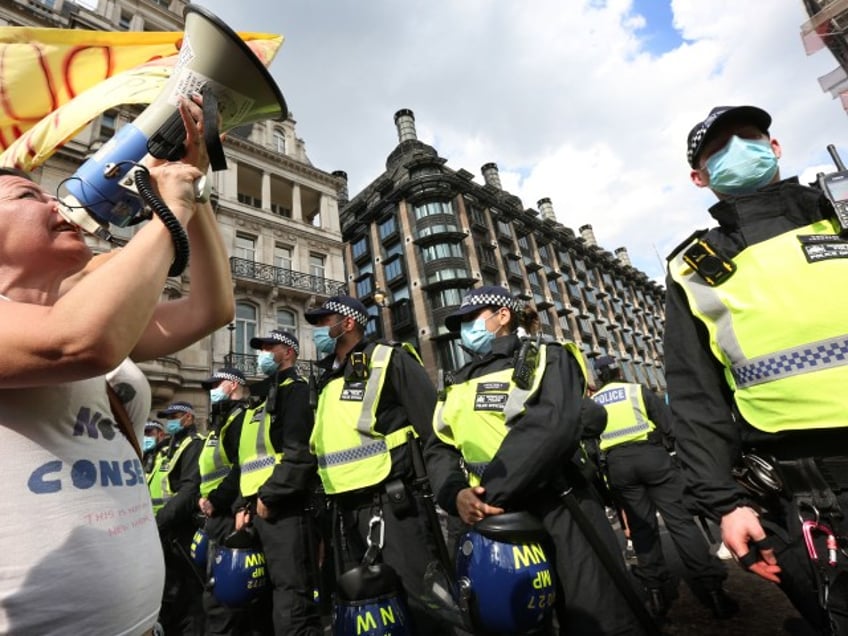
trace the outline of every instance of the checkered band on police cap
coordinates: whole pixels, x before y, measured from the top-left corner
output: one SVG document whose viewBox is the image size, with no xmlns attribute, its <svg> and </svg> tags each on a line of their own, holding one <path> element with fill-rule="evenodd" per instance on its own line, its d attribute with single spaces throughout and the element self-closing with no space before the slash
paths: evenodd
<svg viewBox="0 0 848 636">
<path fill-rule="evenodd" d="M 201 385 L 205 390 L 209 390 L 217 386 L 224 381 L 231 381 L 241 385 L 247 385 L 246 378 L 240 369 L 233 367 L 225 367 L 217 369 L 209 378 L 201 381 Z"/>
<path fill-rule="evenodd" d="M 506 307 L 513 311 L 521 311 L 522 303 L 503 288 L 493 287 L 483 287 L 468 293 L 463 299 L 460 306 L 461 309 L 474 306 L 489 306 Z"/>
<path fill-rule="evenodd" d="M 295 336 L 286 331 L 278 330 L 273 330 L 268 337 L 263 340 L 271 340 L 279 342 L 292 348 L 296 354 L 299 354 L 299 343 Z"/>
<path fill-rule="evenodd" d="M 755 124 L 762 132 L 767 134 L 772 121 L 770 115 L 762 109 L 752 106 L 719 106 L 712 109 L 706 119 L 698 123 L 691 129 L 687 138 L 687 160 L 692 168 L 696 168 L 695 160 L 702 149 L 708 134 L 717 122 L 733 119 L 741 122 Z"/>
<path fill-rule="evenodd" d="M 347 318 L 352 318 L 363 327 L 368 326 L 368 312 L 362 302 L 349 296 L 334 296 L 322 305 L 320 310 L 324 315 L 331 314 L 338 314 Z"/>
<path fill-rule="evenodd" d="M 461 303 L 460 307 L 445 318 L 445 325 L 451 331 L 459 331 L 461 321 L 483 307 L 505 307 L 515 312 L 521 312 L 523 303 L 514 297 L 506 288 L 499 286 L 484 286 L 472 290 L 466 294 Z"/>
<path fill-rule="evenodd" d="M 157 417 L 165 417 L 172 414 L 179 413 L 186 413 L 195 414 L 192 405 L 187 402 L 179 401 L 171 404 L 166 408 L 157 413 Z"/>
</svg>

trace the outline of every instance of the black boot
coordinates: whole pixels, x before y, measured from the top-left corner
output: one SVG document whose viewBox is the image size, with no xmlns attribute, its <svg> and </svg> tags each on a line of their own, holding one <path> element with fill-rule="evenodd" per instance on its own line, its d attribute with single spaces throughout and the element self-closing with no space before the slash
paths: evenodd
<svg viewBox="0 0 848 636">
<path fill-rule="evenodd" d="M 655 618 L 660 619 L 666 616 L 669 610 L 669 605 L 666 600 L 665 595 L 662 588 L 647 588 L 648 604 L 649 613 Z"/>
<path fill-rule="evenodd" d="M 717 619 L 727 619 L 739 612 L 739 604 L 725 592 L 722 587 L 707 591 L 706 605 L 710 608 Z"/>
</svg>

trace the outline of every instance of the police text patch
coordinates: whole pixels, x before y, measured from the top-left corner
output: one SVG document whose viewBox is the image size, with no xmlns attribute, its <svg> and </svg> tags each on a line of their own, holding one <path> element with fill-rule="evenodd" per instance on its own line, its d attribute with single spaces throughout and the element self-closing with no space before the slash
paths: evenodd
<svg viewBox="0 0 848 636">
<path fill-rule="evenodd" d="M 840 258 L 848 258 L 848 241 L 842 240 L 837 236 L 829 234 L 818 235 L 799 235 L 798 238 L 805 256 L 808 263 L 811 263 Z"/>
<path fill-rule="evenodd" d="M 477 393 L 475 396 L 475 402 L 474 411 L 493 411 L 502 412 L 504 409 L 509 395 L 505 393 Z"/>
<path fill-rule="evenodd" d="M 356 401 L 360 402 L 364 400 L 365 386 L 365 382 L 346 382 L 343 386 L 340 397 L 340 401 Z"/>
</svg>

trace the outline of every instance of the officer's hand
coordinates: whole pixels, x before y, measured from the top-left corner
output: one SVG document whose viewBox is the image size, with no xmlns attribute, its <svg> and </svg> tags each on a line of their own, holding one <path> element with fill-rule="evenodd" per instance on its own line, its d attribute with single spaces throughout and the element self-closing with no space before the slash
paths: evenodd
<svg viewBox="0 0 848 636">
<path fill-rule="evenodd" d="M 214 507 L 212 503 L 205 497 L 201 497 L 198 502 L 198 506 L 201 512 L 207 517 L 213 516 L 214 512 Z"/>
<path fill-rule="evenodd" d="M 247 525 L 250 521 L 250 511 L 246 509 L 240 509 L 235 515 L 235 529 L 236 531 L 240 530 Z"/>
<path fill-rule="evenodd" d="M 769 548 L 765 542 L 766 536 L 756 512 L 749 507 L 743 506 L 735 509 L 722 517 L 721 524 L 722 540 L 735 556 L 742 567 L 771 582 L 780 583 L 780 579 L 778 575 L 781 571 L 776 559 L 773 549 Z"/>
<path fill-rule="evenodd" d="M 270 511 L 268 507 L 264 503 L 261 498 L 257 498 L 256 512 L 257 516 L 258 516 L 264 519 L 268 519 Z"/>
<path fill-rule="evenodd" d="M 488 505 L 479 497 L 485 493 L 485 488 L 481 486 L 476 487 L 468 488 L 461 490 L 457 495 L 456 502 L 459 515 L 463 522 L 469 525 L 473 525 L 488 516 L 502 514 L 504 510 L 498 507 Z"/>
</svg>

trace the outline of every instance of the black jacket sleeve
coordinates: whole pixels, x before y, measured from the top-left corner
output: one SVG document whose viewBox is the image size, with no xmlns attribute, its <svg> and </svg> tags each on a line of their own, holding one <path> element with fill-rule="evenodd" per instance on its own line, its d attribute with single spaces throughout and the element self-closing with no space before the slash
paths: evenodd
<svg viewBox="0 0 848 636">
<path fill-rule="evenodd" d="M 482 483 L 486 490 L 485 498 L 488 503 L 507 508 L 521 506 L 522 499 L 543 489 L 562 476 L 563 466 L 573 455 L 581 436 L 580 412 L 583 395 L 583 381 L 577 361 L 559 345 L 548 345 L 544 375 L 538 391 L 525 405 L 525 412 L 514 421 L 496 454 L 484 473 Z"/>
<path fill-rule="evenodd" d="M 655 424 L 662 438 L 663 445 L 670 449 L 674 447 L 676 440 L 672 419 L 671 412 L 663 400 L 647 387 L 641 385 L 641 392 L 643 401 L 646 407 L 648 418 Z"/>
<path fill-rule="evenodd" d="M 193 516 L 197 510 L 197 502 L 199 497 L 200 474 L 198 461 L 203 445 L 203 438 L 194 438 L 179 457 L 179 465 L 170 476 L 170 486 L 175 495 L 165 503 L 156 516 L 157 526 L 162 536 L 191 524 Z"/>
<path fill-rule="evenodd" d="M 607 424 L 608 414 L 605 408 L 597 403 L 589 397 L 584 397 L 581 403 L 580 416 L 582 424 L 582 438 L 599 438 L 605 429 Z"/>
<path fill-rule="evenodd" d="M 710 351 L 706 329 L 692 314 L 683 290 L 669 278 L 667 291 L 665 337 L 664 343 L 666 374 L 671 411 L 673 415 L 678 457 L 683 465 L 689 486 L 701 513 L 713 518 L 727 513 L 742 503 L 746 495 L 731 477 L 731 467 L 735 463 L 740 447 L 739 430 L 734 421 L 731 395 L 724 379 L 723 370 Z"/>
<path fill-rule="evenodd" d="M 314 422 L 314 415 L 309 403 L 309 388 L 307 382 L 297 381 L 279 388 L 277 395 L 270 435 L 275 449 L 283 454 L 283 460 L 276 464 L 270 478 L 259 488 L 258 495 L 264 504 L 272 508 L 287 505 L 304 505 L 314 486 L 317 475 L 316 457 L 310 453 L 309 442 Z"/>
<path fill-rule="evenodd" d="M 427 470 L 436 501 L 440 507 L 450 514 L 457 516 L 456 497 L 460 490 L 470 487 L 461 466 L 461 454 L 458 449 L 445 443 L 434 434 L 431 434 L 424 446 L 424 452 Z"/>
</svg>

